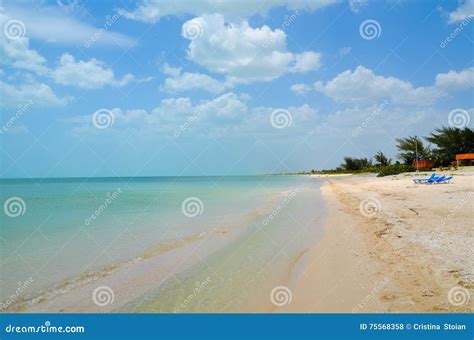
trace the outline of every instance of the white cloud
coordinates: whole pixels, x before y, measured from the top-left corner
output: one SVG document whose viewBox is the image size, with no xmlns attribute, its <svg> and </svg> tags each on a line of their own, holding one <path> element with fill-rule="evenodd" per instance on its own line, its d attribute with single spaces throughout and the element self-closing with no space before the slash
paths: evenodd
<svg viewBox="0 0 474 340">
<path fill-rule="evenodd" d="M 52 6 L 10 6 L 5 6 L 6 14 L 9 18 L 22 21 L 26 29 L 26 36 L 31 38 L 38 39 L 52 43 L 63 43 L 78 45 L 84 45 L 84 43 L 100 35 L 94 42 L 95 45 L 128 47 L 133 45 L 134 40 L 123 34 L 111 31 L 117 20 L 107 20 L 104 16 L 103 22 L 97 17 L 98 27 L 82 22 L 71 16 L 70 12 L 59 6 L 52 7 Z M 113 22 L 114 24 L 107 26 L 107 22 Z"/>
<path fill-rule="evenodd" d="M 320 55 L 315 52 L 305 52 L 301 54 L 295 54 L 287 50 L 286 43 L 286 33 L 280 29 L 271 30 L 267 25 L 259 28 L 251 28 L 246 20 L 239 24 L 225 24 L 222 14 L 214 14 L 195 18 L 183 24 L 183 37 L 190 39 L 187 53 L 189 59 L 213 72 L 227 76 L 227 81 L 234 83 L 247 83 L 255 81 L 269 81 L 289 72 L 307 72 L 319 68 Z"/>
<path fill-rule="evenodd" d="M 47 68 L 45 67 L 46 59 L 43 57 L 36 51 L 29 48 L 29 39 L 24 37 L 12 40 L 4 38 L 4 35 L 0 35 L 0 57 L 1 63 L 9 65 L 15 68 L 31 71 L 39 74 L 43 74 L 47 73 Z"/>
<path fill-rule="evenodd" d="M 457 22 L 462 21 L 469 18 L 474 16 L 474 0 L 465 0 L 463 4 L 459 6 L 456 10 L 450 13 L 449 14 L 449 23 L 453 23 Z"/>
<path fill-rule="evenodd" d="M 77 60 L 71 55 L 66 53 L 61 56 L 58 67 L 52 71 L 52 76 L 55 82 L 62 85 L 70 85 L 85 89 L 93 89 L 102 88 L 107 85 L 118 86 L 118 87 L 123 86 L 134 80 L 134 76 L 130 74 L 126 74 L 121 80 L 117 80 L 112 69 L 105 66 L 103 62 L 95 59 L 91 59 L 88 61 Z"/>
<path fill-rule="evenodd" d="M 144 0 L 133 11 L 120 10 L 119 13 L 130 19 L 151 23 L 155 23 L 165 16 L 182 16 L 188 14 L 198 16 L 211 13 L 221 13 L 229 21 L 246 19 L 253 14 L 265 15 L 271 8 L 283 6 L 291 10 L 305 10 L 312 11 L 337 3 L 339 0 L 271 0 L 263 1 L 257 0 L 235 1 L 226 1 L 204 0 L 197 1 L 193 0 L 186 0 L 176 1 L 171 4 L 166 0 Z"/>
<path fill-rule="evenodd" d="M 8 107 L 13 107 L 19 104 L 24 104 L 30 100 L 33 102 L 32 106 L 49 107 L 59 107 L 67 105 L 71 98 L 59 98 L 55 95 L 50 87 L 45 84 L 38 83 L 36 82 L 28 83 L 17 86 L 5 83 L 0 80 L 0 96 L 2 99 L 2 103 Z"/>
<path fill-rule="evenodd" d="M 312 88 L 306 84 L 298 83 L 299 84 L 295 84 L 291 85 L 290 89 L 295 93 L 301 95 L 311 91 Z"/>
<path fill-rule="evenodd" d="M 452 71 L 442 74 L 437 74 L 435 82 L 435 87 L 439 88 L 440 90 L 444 89 L 449 90 L 463 90 L 468 89 L 474 87 L 474 66 L 464 70 L 460 72 Z"/>
<path fill-rule="evenodd" d="M 162 87 L 163 90 L 169 92 L 179 92 L 193 90 L 204 90 L 213 93 L 219 93 L 225 91 L 227 85 L 205 74 L 197 73 L 181 72 L 181 68 L 175 68 L 171 67 L 166 63 L 163 68 L 163 72 L 171 77 L 166 78 Z"/>
<path fill-rule="evenodd" d="M 355 13 L 359 13 L 361 9 L 367 5 L 368 4 L 368 0 L 349 0 L 349 4 L 351 11 Z"/>
</svg>

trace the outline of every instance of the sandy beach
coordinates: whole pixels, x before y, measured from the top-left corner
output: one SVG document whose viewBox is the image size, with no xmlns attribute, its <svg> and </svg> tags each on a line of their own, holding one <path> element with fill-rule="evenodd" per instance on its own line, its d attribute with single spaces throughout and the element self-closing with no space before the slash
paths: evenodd
<svg viewBox="0 0 474 340">
<path fill-rule="evenodd" d="M 413 177 L 426 177 L 430 173 L 404 174 L 379 178 L 371 174 L 339 176 L 324 176 L 326 183 L 321 190 L 329 205 L 329 215 L 326 227 L 326 234 L 320 242 L 307 253 L 309 266 L 301 275 L 293 289 L 293 302 L 287 306 L 274 310 L 279 312 L 472 312 L 474 308 L 474 249 L 474 224 L 472 220 L 474 188 L 474 170 L 447 171 L 456 178 L 449 184 L 433 185 L 414 185 Z"/>
</svg>

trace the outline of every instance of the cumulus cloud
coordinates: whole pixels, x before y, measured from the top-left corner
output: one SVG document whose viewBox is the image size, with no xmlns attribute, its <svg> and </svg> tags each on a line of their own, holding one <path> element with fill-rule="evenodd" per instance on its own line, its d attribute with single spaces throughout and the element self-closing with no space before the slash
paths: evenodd
<svg viewBox="0 0 474 340">
<path fill-rule="evenodd" d="M 133 11 L 123 10 L 118 10 L 120 14 L 130 19 L 150 23 L 158 22 L 162 17 L 169 16 L 176 16 L 191 15 L 200 16 L 204 14 L 215 13 L 220 13 L 224 15 L 226 19 L 232 21 L 245 19 L 254 14 L 265 15 L 272 7 L 285 7 L 290 10 L 305 10 L 312 11 L 329 6 L 338 2 L 338 0 L 299 0 L 295 1 L 285 0 L 281 0 L 261 1 L 257 0 L 235 1 L 226 1 L 204 0 L 199 1 L 191 0 L 186 0 L 176 1 L 171 6 L 168 0 L 143 0 Z"/>
<path fill-rule="evenodd" d="M 47 73 L 47 69 L 45 65 L 46 59 L 40 55 L 37 51 L 30 49 L 29 44 L 29 39 L 24 37 L 12 40 L 4 38 L 4 35 L 0 35 L 0 63 L 10 65 L 15 68 L 31 71 L 39 74 L 43 74 Z"/>
<path fill-rule="evenodd" d="M 19 104 L 24 104 L 31 100 L 34 106 L 45 107 L 61 107 L 67 105 L 71 98 L 58 98 L 49 86 L 45 84 L 34 82 L 24 84 L 16 86 L 14 85 L 8 84 L 0 80 L 0 96 L 2 99 L 2 103 L 8 107 L 13 107 Z"/>
<path fill-rule="evenodd" d="M 465 20 L 474 16 L 474 0 L 465 0 L 456 10 L 450 13 L 449 14 L 449 23 L 453 23 Z"/>
<path fill-rule="evenodd" d="M 463 90 L 468 89 L 474 87 L 474 66 L 464 70 L 460 72 L 452 71 L 447 72 L 449 73 L 437 74 L 435 82 L 435 87 L 440 89 L 453 90 Z"/>
<path fill-rule="evenodd" d="M 299 83 L 297 84 L 295 84 L 291 85 L 290 89 L 295 93 L 301 95 L 305 94 L 312 90 L 312 87 L 305 84 Z"/>
<path fill-rule="evenodd" d="M 290 72 L 307 72 L 317 69 L 320 65 L 320 54 L 312 51 L 296 54 L 288 51 L 286 45 L 286 33 L 280 29 L 271 30 L 267 25 L 259 28 L 252 28 L 247 21 L 237 24 L 226 24 L 221 14 L 214 14 L 195 18 L 184 23 L 182 35 L 190 41 L 187 52 L 189 59 L 213 72 L 226 76 L 228 82 L 234 83 L 247 83 L 257 81 L 267 81 L 272 80 Z"/>
<path fill-rule="evenodd" d="M 52 71 L 52 76 L 55 82 L 62 85 L 70 85 L 85 89 L 95 89 L 102 88 L 107 85 L 117 86 L 119 87 L 127 84 L 135 79 L 133 75 L 127 74 L 120 80 L 116 79 L 113 70 L 109 68 L 102 62 L 94 58 L 87 61 L 77 60 L 71 55 L 66 53 L 61 56 L 58 67 Z"/>
<path fill-rule="evenodd" d="M 165 64 L 162 72 L 170 76 L 165 79 L 162 89 L 168 92 L 180 92 L 192 90 L 203 90 L 212 93 L 218 93 L 222 92 L 226 89 L 227 85 L 205 74 L 199 73 L 182 72 L 182 68 L 175 68 L 171 67 L 167 64 Z"/>
</svg>

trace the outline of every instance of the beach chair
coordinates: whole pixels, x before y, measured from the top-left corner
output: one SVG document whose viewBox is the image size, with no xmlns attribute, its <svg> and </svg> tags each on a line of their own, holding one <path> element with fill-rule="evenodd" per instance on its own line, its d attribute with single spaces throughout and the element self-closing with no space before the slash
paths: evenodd
<svg viewBox="0 0 474 340">
<path fill-rule="evenodd" d="M 439 176 L 441 177 L 436 177 L 429 179 L 425 182 L 423 183 L 430 184 L 438 184 L 442 182 L 446 177 L 447 176 Z"/>
<path fill-rule="evenodd" d="M 428 183 L 426 182 L 431 181 L 435 179 L 436 178 L 437 178 L 435 173 L 431 173 L 433 174 L 428 178 L 421 178 L 413 179 L 414 183 L 417 184 Z"/>
<path fill-rule="evenodd" d="M 444 178 L 437 179 L 437 183 L 442 184 L 446 184 L 450 183 L 450 182 L 453 178 L 453 176 L 449 176 L 447 177 L 443 176 Z"/>
</svg>

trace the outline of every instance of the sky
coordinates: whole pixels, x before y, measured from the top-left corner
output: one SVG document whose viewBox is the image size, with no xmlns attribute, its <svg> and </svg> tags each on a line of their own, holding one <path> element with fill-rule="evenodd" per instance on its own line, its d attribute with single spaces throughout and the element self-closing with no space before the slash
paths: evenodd
<svg viewBox="0 0 474 340">
<path fill-rule="evenodd" d="M 31 1 L 6 0 L 0 4 L 0 112 L 1 178 L 59 177 L 247 175 L 327 169 L 339 166 L 344 156 L 371 158 L 379 150 L 396 159 L 396 137 L 425 136 L 440 126 L 472 127 L 474 72 L 474 0 L 452 1 L 356 0 L 178 1 L 153 0 L 131 1 L 87 1 L 83 0 Z"/>
</svg>

